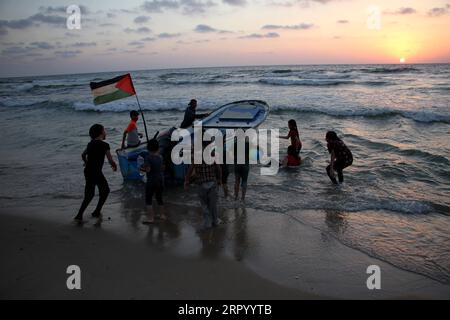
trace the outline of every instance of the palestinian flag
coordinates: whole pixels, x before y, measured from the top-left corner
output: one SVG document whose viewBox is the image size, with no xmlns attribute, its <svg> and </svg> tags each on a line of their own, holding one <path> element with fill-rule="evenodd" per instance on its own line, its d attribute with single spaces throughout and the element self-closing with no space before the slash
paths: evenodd
<svg viewBox="0 0 450 320">
<path fill-rule="evenodd" d="M 130 74 L 126 74 L 112 79 L 99 82 L 91 82 L 90 85 L 92 92 L 94 96 L 94 104 L 97 105 L 107 103 L 116 100 L 132 96 L 136 94 Z"/>
</svg>

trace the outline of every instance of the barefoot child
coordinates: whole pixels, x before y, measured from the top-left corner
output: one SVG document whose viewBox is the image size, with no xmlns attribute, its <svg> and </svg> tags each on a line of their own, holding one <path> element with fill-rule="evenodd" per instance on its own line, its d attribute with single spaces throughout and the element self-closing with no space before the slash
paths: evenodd
<svg viewBox="0 0 450 320">
<path fill-rule="evenodd" d="M 149 153 L 144 159 L 144 163 L 141 169 L 147 173 L 146 192 L 147 219 L 142 222 L 145 224 L 150 224 L 154 223 L 155 216 L 153 211 L 152 202 L 153 195 L 155 195 L 157 203 L 159 207 L 160 219 L 162 220 L 166 220 L 166 216 L 164 212 L 163 199 L 162 201 L 163 183 L 163 171 L 164 169 L 163 160 L 159 152 L 159 142 L 155 139 L 153 139 L 148 142 L 147 148 Z"/>
<path fill-rule="evenodd" d="M 328 131 L 326 135 L 327 147 L 329 152 L 331 156 L 330 161 L 330 165 L 327 166 L 326 170 L 328 175 L 330 179 L 334 184 L 338 184 L 334 172 L 337 171 L 339 181 L 341 184 L 344 180 L 343 173 L 343 169 L 349 166 L 353 163 L 353 157 L 351 152 L 341 139 L 338 138 L 337 134 L 333 131 Z"/>
<path fill-rule="evenodd" d="M 95 187 L 97 186 L 99 190 L 99 200 L 96 208 L 92 214 L 93 217 L 99 217 L 101 213 L 101 209 L 107 198 L 110 190 L 107 181 L 102 172 L 105 156 L 107 157 L 109 163 L 114 171 L 117 171 L 117 166 L 110 153 L 110 149 L 109 144 L 103 141 L 106 137 L 106 132 L 103 126 L 99 124 L 95 124 L 89 129 L 89 134 L 92 140 L 88 144 L 81 156 L 85 166 L 84 173 L 86 182 L 85 187 L 84 198 L 81 206 L 75 220 L 82 221 L 83 213 L 95 195 Z"/>
<path fill-rule="evenodd" d="M 302 148 L 302 144 L 300 139 L 298 130 L 296 122 L 294 119 L 292 119 L 288 121 L 289 132 L 287 136 L 280 136 L 280 138 L 285 139 L 290 139 L 291 143 L 291 145 L 294 149 L 297 154 L 298 155 L 299 155 Z"/>
</svg>

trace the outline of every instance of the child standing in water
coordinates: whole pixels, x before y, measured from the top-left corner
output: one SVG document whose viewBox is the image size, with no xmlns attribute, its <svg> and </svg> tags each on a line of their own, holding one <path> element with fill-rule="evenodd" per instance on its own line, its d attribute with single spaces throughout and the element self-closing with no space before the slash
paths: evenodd
<svg viewBox="0 0 450 320">
<path fill-rule="evenodd" d="M 106 200 L 110 191 L 107 181 L 102 172 L 105 156 L 107 157 L 109 163 L 114 171 L 117 171 L 117 166 L 110 153 L 110 149 L 109 144 L 103 141 L 106 137 L 106 132 L 103 126 L 99 124 L 95 124 L 89 129 L 89 134 L 92 140 L 88 144 L 81 156 L 85 166 L 84 173 L 86 182 L 85 187 L 84 198 L 81 206 L 75 220 L 82 221 L 83 213 L 95 195 L 95 187 L 97 186 L 99 190 L 99 200 L 96 208 L 92 214 L 93 217 L 100 217 L 102 207 Z"/>
<path fill-rule="evenodd" d="M 160 219 L 162 220 L 166 220 L 166 215 L 165 215 L 162 197 L 163 187 L 163 171 L 164 169 L 163 160 L 159 152 L 159 142 L 155 139 L 153 139 L 148 142 L 147 148 L 149 153 L 144 159 L 144 163 L 140 169 L 147 173 L 146 192 L 146 200 L 147 212 L 148 218 L 142 222 L 145 224 L 153 224 L 155 215 L 153 211 L 152 202 L 153 195 L 155 195 L 157 203 L 159 207 Z"/>
<path fill-rule="evenodd" d="M 338 184 L 334 172 L 336 171 L 338 175 L 339 183 L 343 183 L 344 179 L 343 174 L 343 169 L 353 164 L 353 157 L 351 151 L 337 135 L 334 131 L 328 131 L 326 135 L 327 147 L 329 152 L 331 156 L 330 163 L 326 169 L 328 175 L 330 179 L 334 184 Z"/>
<path fill-rule="evenodd" d="M 302 144 L 300 139 L 298 130 L 296 122 L 294 119 L 292 119 L 288 121 L 289 132 L 287 136 L 280 136 L 280 138 L 285 139 L 290 139 L 291 143 L 291 145 L 294 149 L 297 155 L 299 155 L 302 148 Z"/>
</svg>

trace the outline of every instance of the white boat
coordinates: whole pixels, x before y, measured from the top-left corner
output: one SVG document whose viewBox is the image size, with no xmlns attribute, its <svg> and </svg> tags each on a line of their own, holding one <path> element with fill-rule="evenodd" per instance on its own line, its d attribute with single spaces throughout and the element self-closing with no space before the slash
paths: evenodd
<svg viewBox="0 0 450 320">
<path fill-rule="evenodd" d="M 218 108 L 196 124 L 200 124 L 205 128 L 216 128 L 220 130 L 231 129 L 243 129 L 256 128 L 265 121 L 269 112 L 269 107 L 266 102 L 258 100 L 244 100 L 227 104 Z M 123 176 L 124 180 L 143 180 L 144 174 L 139 169 L 142 160 L 148 153 L 145 142 L 137 147 L 124 149 L 116 151 L 119 161 L 120 169 Z M 166 173 L 176 183 L 182 181 L 187 170 L 187 166 L 183 164 L 179 165 L 174 165 L 171 160 L 171 153 L 173 146 L 178 142 L 172 142 L 171 139 L 172 132 L 177 129 L 174 127 L 163 132 L 157 136 L 160 146 L 160 152 L 165 161 Z M 194 130 L 189 127 L 188 131 L 192 138 Z M 186 143 L 186 138 L 182 140 Z"/>
<path fill-rule="evenodd" d="M 269 111 L 269 107 L 266 102 L 258 100 L 244 100 L 242 101 L 232 102 L 221 107 L 214 111 L 205 118 L 201 120 L 202 126 L 205 128 L 240 128 L 244 129 L 251 128 L 255 128 L 265 121 Z"/>
</svg>

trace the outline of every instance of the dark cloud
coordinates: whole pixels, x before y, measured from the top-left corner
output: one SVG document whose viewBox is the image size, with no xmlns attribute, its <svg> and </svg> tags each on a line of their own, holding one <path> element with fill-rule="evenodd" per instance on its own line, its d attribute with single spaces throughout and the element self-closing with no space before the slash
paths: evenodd
<svg viewBox="0 0 450 320">
<path fill-rule="evenodd" d="M 68 6 L 54 6 L 56 7 L 50 6 L 43 6 L 39 7 L 39 12 L 46 14 L 67 14 L 67 10 Z M 80 10 L 82 14 L 89 14 L 91 13 L 89 9 L 85 6 L 83 5 L 79 5 Z"/>
<path fill-rule="evenodd" d="M 153 37 L 147 37 L 142 39 L 141 40 L 141 41 L 148 42 L 154 41 L 157 39 Z"/>
<path fill-rule="evenodd" d="M 206 12 L 209 8 L 216 6 L 217 4 L 212 1 L 208 0 L 207 1 L 195 0 L 180 0 L 180 3 L 183 9 L 183 14 L 188 15 L 198 14 L 202 14 Z"/>
<path fill-rule="evenodd" d="M 24 19 L 6 20 L 0 20 L 0 29 L 4 29 L 6 28 L 19 30 L 29 28 L 41 24 L 46 24 L 50 25 L 55 26 L 65 27 L 67 18 L 66 7 L 61 6 L 55 7 L 50 6 L 46 7 L 43 6 L 39 7 L 39 12 L 29 17 Z M 88 14 L 89 12 L 88 8 L 84 6 L 80 6 L 81 14 Z M 87 21 L 87 19 L 84 20 Z"/>
<path fill-rule="evenodd" d="M 65 58 L 70 58 L 75 57 L 83 52 L 80 50 L 66 50 L 64 51 L 55 51 L 54 54 L 60 57 Z"/>
<path fill-rule="evenodd" d="M 394 11 L 389 11 L 385 12 L 386 14 L 399 15 L 404 15 L 413 14 L 417 12 L 414 8 L 408 7 L 402 7 Z"/>
<path fill-rule="evenodd" d="M 47 42 L 32 42 L 34 43 L 29 44 L 36 47 L 40 49 L 47 50 L 54 49 L 54 46 Z"/>
<path fill-rule="evenodd" d="M 340 24 L 346 24 L 350 22 L 347 20 L 338 20 L 337 23 Z"/>
<path fill-rule="evenodd" d="M 127 44 L 130 46 L 138 46 L 140 47 L 144 46 L 144 42 L 138 41 L 132 41 Z"/>
<path fill-rule="evenodd" d="M 113 19 L 111 18 L 115 18 L 118 16 L 114 13 L 108 13 L 106 14 L 107 18 Z"/>
<path fill-rule="evenodd" d="M 247 0 L 222 0 L 222 2 L 232 6 L 245 6 L 247 4 Z"/>
<path fill-rule="evenodd" d="M 75 38 L 79 38 L 80 36 L 80 35 L 76 33 L 66 32 L 65 35 L 66 37 Z"/>
<path fill-rule="evenodd" d="M 204 24 L 198 24 L 194 30 L 194 31 L 200 33 L 211 33 L 219 31 L 214 28 Z"/>
<path fill-rule="evenodd" d="M 232 33 L 231 31 L 221 30 L 214 28 L 208 25 L 202 24 L 200 24 L 195 27 L 194 31 L 198 33 L 220 33 L 218 34 Z"/>
<path fill-rule="evenodd" d="M 218 4 L 210 0 L 152 0 L 150 1 L 146 1 L 141 5 L 141 9 L 149 13 L 159 13 L 163 12 L 167 10 L 174 10 L 181 9 L 183 14 L 187 15 L 198 14 L 202 14 L 206 12 L 208 8 L 214 7 Z M 229 0 L 232 1 L 245 1 L 243 0 Z"/>
<path fill-rule="evenodd" d="M 39 13 L 30 17 L 29 19 L 32 19 L 32 21 L 45 23 L 53 25 L 66 25 L 66 21 L 67 19 L 66 17 L 51 15 L 46 15 Z"/>
<path fill-rule="evenodd" d="M 158 36 L 158 38 L 165 39 L 175 38 L 181 36 L 181 34 L 179 33 L 160 33 Z"/>
<path fill-rule="evenodd" d="M 117 26 L 117 24 L 111 23 L 102 23 L 98 25 L 101 27 L 112 27 Z"/>
<path fill-rule="evenodd" d="M 8 34 L 8 30 L 6 28 L 2 27 L 0 27 L 0 36 L 4 36 Z"/>
<path fill-rule="evenodd" d="M 32 50 L 36 49 L 31 47 L 15 46 L 11 46 L 13 47 L 9 47 L 3 50 L 2 51 L 2 55 L 11 56 L 24 55 L 29 54 Z"/>
<path fill-rule="evenodd" d="M 133 33 L 144 34 L 149 33 L 152 31 L 149 28 L 145 27 L 141 27 L 137 29 L 133 29 L 129 28 L 124 29 L 124 32 L 129 33 Z"/>
<path fill-rule="evenodd" d="M 33 26 L 37 23 L 43 23 L 51 25 L 55 25 L 66 26 L 66 18 L 61 16 L 53 15 L 47 15 L 40 13 L 36 14 L 25 19 L 9 20 L 0 20 L 0 28 L 21 29 L 25 29 Z"/>
<path fill-rule="evenodd" d="M 139 16 L 134 19 L 134 22 L 137 24 L 147 23 L 151 18 L 148 16 L 141 15 L 143 16 Z"/>
<path fill-rule="evenodd" d="M 261 28 L 263 29 L 272 30 L 278 30 L 282 29 L 291 30 L 305 30 L 310 29 L 314 26 L 313 24 L 301 23 L 300 24 L 294 25 L 265 25 Z"/>
<path fill-rule="evenodd" d="M 179 1 L 165 0 L 153 0 L 149 1 L 145 1 L 141 7 L 144 11 L 149 12 L 157 12 L 159 13 L 163 11 L 163 9 L 178 9 L 181 5 L 177 2 Z"/>
<path fill-rule="evenodd" d="M 281 36 L 277 33 L 275 32 L 271 32 L 269 33 L 264 34 L 260 34 L 254 33 L 249 35 L 238 37 L 241 39 L 254 39 L 271 38 L 277 38 Z"/>
<path fill-rule="evenodd" d="M 428 11 L 428 15 L 432 17 L 437 17 L 442 16 L 448 13 L 450 8 L 450 5 L 446 5 L 446 7 L 439 7 L 433 8 Z"/>
<path fill-rule="evenodd" d="M 88 47 L 92 47 L 97 46 L 97 43 L 95 42 L 78 42 L 73 44 L 72 43 L 71 47 L 81 48 Z"/>
<path fill-rule="evenodd" d="M 307 7 L 312 3 L 319 3 L 324 5 L 333 2 L 343 1 L 341 0 L 271 0 L 268 4 L 268 5 L 275 6 L 287 7 L 291 7 L 295 5 L 299 5 L 303 7 Z"/>
<path fill-rule="evenodd" d="M 24 29 L 30 27 L 34 24 L 32 19 L 28 18 L 28 19 L 9 20 L 0 20 L 0 28 L 20 29 Z"/>
</svg>

